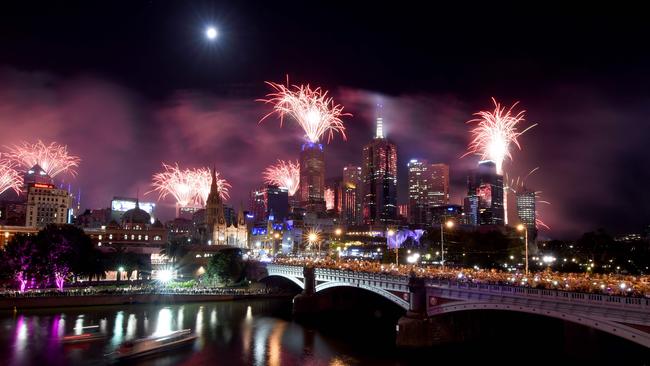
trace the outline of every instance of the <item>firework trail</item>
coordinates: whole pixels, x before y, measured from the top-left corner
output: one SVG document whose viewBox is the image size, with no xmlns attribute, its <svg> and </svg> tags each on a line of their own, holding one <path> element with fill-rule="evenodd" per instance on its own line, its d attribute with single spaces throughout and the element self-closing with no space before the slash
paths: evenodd
<svg viewBox="0 0 650 366">
<path fill-rule="evenodd" d="M 4 161 L 0 159 L 0 195 L 9 189 L 13 189 L 17 194 L 20 194 L 20 189 L 22 182 L 22 180 L 19 173 L 14 169 L 14 165 L 9 161 Z"/>
<path fill-rule="evenodd" d="M 517 131 L 517 125 L 524 120 L 525 110 L 514 114 L 513 109 L 518 103 L 518 101 L 509 108 L 503 107 L 492 97 L 495 107 L 494 111 L 481 111 L 475 114 L 478 118 L 470 120 L 466 123 L 477 123 L 477 126 L 471 130 L 473 138 L 468 147 L 468 151 L 464 156 L 471 154 L 477 154 L 483 159 L 488 159 L 495 162 L 498 174 L 502 174 L 503 163 L 506 158 L 512 159 L 510 151 L 510 145 L 513 144 L 522 149 L 517 138 L 537 124 L 534 124 L 521 131 Z"/>
<path fill-rule="evenodd" d="M 290 196 L 293 196 L 299 188 L 300 176 L 300 166 L 298 160 L 294 163 L 291 161 L 284 161 L 278 159 L 277 164 L 267 167 L 263 174 L 264 179 L 267 184 L 277 185 L 279 187 L 286 188 Z"/>
<path fill-rule="evenodd" d="M 190 174 L 193 175 L 195 192 L 196 192 L 194 200 L 197 205 L 202 206 L 206 205 L 211 186 L 212 178 L 212 171 L 208 168 L 189 169 Z M 229 190 L 232 186 L 224 179 L 220 178 L 220 173 L 215 171 L 215 177 L 219 194 L 223 200 L 227 200 L 229 197 Z"/>
<path fill-rule="evenodd" d="M 289 87 L 287 79 L 287 86 L 271 82 L 265 82 L 275 91 L 267 95 L 267 99 L 259 99 L 259 101 L 273 105 L 273 111 L 263 117 L 260 122 L 276 112 L 279 116 L 282 124 L 286 115 L 293 118 L 303 129 L 308 140 L 313 143 L 317 143 L 323 135 L 327 134 L 328 143 L 333 137 L 335 132 L 340 133 L 345 141 L 345 128 L 340 117 L 352 115 L 348 113 L 343 113 L 343 106 L 334 103 L 333 98 L 327 96 L 328 92 L 318 88 L 313 89 L 308 85 L 302 85 Z"/>
<path fill-rule="evenodd" d="M 15 145 L 12 147 L 7 147 L 8 152 L 4 157 L 17 166 L 24 168 L 26 170 L 31 168 L 35 165 L 38 165 L 52 178 L 63 172 L 67 172 L 73 175 L 77 174 L 74 168 L 79 166 L 80 158 L 69 154 L 65 145 L 60 145 L 54 142 L 47 145 L 40 140 L 34 144 L 24 142 L 20 145 Z"/>
</svg>

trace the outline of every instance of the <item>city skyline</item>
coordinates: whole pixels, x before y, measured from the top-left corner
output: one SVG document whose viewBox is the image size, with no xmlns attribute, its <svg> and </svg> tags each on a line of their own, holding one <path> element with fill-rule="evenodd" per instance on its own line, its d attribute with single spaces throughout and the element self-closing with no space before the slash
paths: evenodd
<svg viewBox="0 0 650 366">
<path fill-rule="evenodd" d="M 527 121 L 540 124 L 520 138 L 524 148 L 513 152 L 514 160 L 506 163 L 510 176 L 524 175 L 538 165 L 542 170 L 527 182 L 553 204 L 539 206 L 540 215 L 551 228 L 546 237 L 571 238 L 600 226 L 615 232 L 639 232 L 647 222 L 650 212 L 642 204 L 639 213 L 627 217 L 619 212 L 629 212 L 629 197 L 643 197 L 644 191 L 638 183 L 647 179 L 648 155 L 643 153 L 648 132 L 637 128 L 645 124 L 648 95 L 640 89 L 643 81 L 630 82 L 625 73 L 591 60 L 582 76 L 566 76 L 582 59 L 570 52 L 567 57 L 574 62 L 564 68 L 556 65 L 548 58 L 542 58 L 539 65 L 531 65 L 509 54 L 504 56 L 524 69 L 505 76 L 503 86 L 497 85 L 495 75 L 503 75 L 504 65 L 477 71 L 479 77 L 467 86 L 439 78 L 438 71 L 424 72 L 424 65 L 415 65 L 428 82 L 407 87 L 414 71 L 405 72 L 403 82 L 398 75 L 370 82 L 367 76 L 350 78 L 351 70 L 369 63 L 369 74 L 381 71 L 368 59 L 369 51 L 346 72 L 329 56 L 318 63 L 319 72 L 310 72 L 278 53 L 268 54 L 273 58 L 260 74 L 242 77 L 250 68 L 245 62 L 230 78 L 214 71 L 207 58 L 222 66 L 235 55 L 250 57 L 255 54 L 238 44 L 237 30 L 252 17 L 248 12 L 231 8 L 236 20 L 224 21 L 223 43 L 215 50 L 204 50 L 192 28 L 176 40 L 193 44 L 194 60 L 186 79 L 174 74 L 154 93 L 147 72 L 139 79 L 133 71 L 110 67 L 99 61 L 102 51 L 94 50 L 80 61 L 60 55 L 60 62 L 27 60 L 13 54 L 22 49 L 16 42 L 25 36 L 25 44 L 34 46 L 46 30 L 39 27 L 28 30 L 21 27 L 5 36 L 8 46 L 0 55 L 0 120 L 5 128 L 0 146 L 41 139 L 67 145 L 70 152 L 82 158 L 76 178 L 65 177 L 66 181 L 82 191 L 81 206 L 85 208 L 108 207 L 113 196 L 134 196 L 150 190 L 150 178 L 163 161 L 187 167 L 215 166 L 233 186 L 229 204 L 235 207 L 247 202 L 250 190 L 261 185 L 263 169 L 280 159 L 296 161 L 302 136 L 298 129 L 274 127 L 275 119 L 258 125 L 259 120 L 269 109 L 253 100 L 265 96 L 264 80 L 281 80 L 288 74 L 292 82 L 324 86 L 352 117 L 344 118 L 348 142 L 337 139 L 325 145 L 326 178 L 341 176 L 343 165 L 361 165 L 361 149 L 373 136 L 376 103 L 384 105 L 384 132 L 398 147 L 398 204 L 407 203 L 407 162 L 414 158 L 450 164 L 451 203 L 461 204 L 468 171 L 476 166 L 479 158 L 471 156 L 460 159 L 470 139 L 468 122 L 476 111 L 490 109 L 492 95 L 508 107 L 518 100 L 527 113 Z M 170 49 L 153 51 L 145 48 L 132 68 L 142 67 L 142 57 L 168 52 L 176 58 L 182 57 Z M 647 54 L 630 51 L 631 68 L 641 68 Z M 76 36 L 58 43 L 68 50 L 86 38 Z M 540 83 L 539 67 L 547 67 L 554 72 L 550 80 Z M 615 96 L 612 87 L 623 80 L 628 87 L 623 97 Z M 152 67 L 164 75 L 172 75 L 168 64 Z M 397 66 L 393 49 L 386 64 Z M 524 45 L 524 55 L 533 55 L 532 45 Z M 159 208 L 173 207 L 173 201 L 160 202 Z M 462 67 L 449 69 L 452 75 L 461 75 Z M 38 56 L 37 47 L 24 54 Z M 604 68 L 609 70 L 600 78 L 594 77 Z M 629 29 L 624 27 L 617 35 L 626 35 Z M 197 80 L 205 75 L 211 84 Z M 127 43 L 127 49 L 135 50 L 134 43 Z M 559 37 L 559 29 L 548 36 Z M 124 35 L 122 27 L 115 34 Z M 54 32 L 65 33 L 65 27 Z"/>
</svg>

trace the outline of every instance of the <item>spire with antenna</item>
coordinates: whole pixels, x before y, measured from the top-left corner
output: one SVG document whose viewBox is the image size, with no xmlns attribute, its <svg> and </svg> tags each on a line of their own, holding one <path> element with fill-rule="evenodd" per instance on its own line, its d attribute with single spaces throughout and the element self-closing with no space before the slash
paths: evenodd
<svg viewBox="0 0 650 366">
<path fill-rule="evenodd" d="M 377 105 L 376 130 L 376 138 L 384 138 L 383 127 L 383 105 L 379 103 Z"/>
</svg>

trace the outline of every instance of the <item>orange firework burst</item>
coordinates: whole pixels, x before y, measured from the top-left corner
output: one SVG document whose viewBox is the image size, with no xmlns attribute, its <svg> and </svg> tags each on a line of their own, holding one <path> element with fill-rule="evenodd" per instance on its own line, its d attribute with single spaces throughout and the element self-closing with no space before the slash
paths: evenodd
<svg viewBox="0 0 650 366">
<path fill-rule="evenodd" d="M 335 132 L 340 133 L 344 139 L 346 139 L 345 128 L 341 119 L 342 116 L 350 116 L 350 113 L 343 113 L 343 106 L 334 103 L 333 98 L 327 96 L 328 92 L 324 91 L 320 88 L 311 89 L 309 85 L 303 85 L 299 86 L 295 85 L 291 87 L 276 83 L 270 82 L 265 82 L 275 91 L 267 95 L 268 99 L 263 99 L 257 100 L 266 103 L 274 104 L 274 110 L 263 117 L 260 122 L 276 112 L 280 116 L 281 126 L 285 116 L 289 115 L 302 127 L 308 140 L 313 143 L 317 143 L 324 134 L 328 134 L 328 143 L 333 137 Z"/>
<path fill-rule="evenodd" d="M 12 147 L 8 147 L 8 152 L 4 157 L 17 166 L 21 166 L 25 169 L 29 169 L 38 164 L 51 178 L 63 172 L 67 172 L 73 175 L 77 174 L 74 168 L 79 166 L 80 158 L 69 154 L 65 145 L 60 145 L 54 142 L 47 145 L 40 140 L 34 144 L 24 142 L 20 145 L 15 145 Z"/>
<path fill-rule="evenodd" d="M 297 191 L 299 187 L 300 177 L 300 168 L 299 163 L 296 159 L 297 162 L 278 160 L 276 165 L 274 165 L 267 167 L 263 174 L 266 183 L 279 186 L 287 189 L 290 196 L 293 196 Z"/>
</svg>

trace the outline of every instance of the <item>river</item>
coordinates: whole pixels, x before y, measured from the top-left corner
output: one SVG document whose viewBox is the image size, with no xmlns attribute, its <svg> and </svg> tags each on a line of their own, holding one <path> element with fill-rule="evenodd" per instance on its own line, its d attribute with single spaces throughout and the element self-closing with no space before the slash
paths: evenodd
<svg viewBox="0 0 650 366">
<path fill-rule="evenodd" d="M 0 313 L 0 365 L 103 365 L 108 363 L 107 354 L 113 352 L 123 341 L 189 327 L 200 336 L 194 344 L 185 348 L 138 361 L 130 364 L 145 365 L 388 365 L 434 364 L 453 357 L 460 362 L 498 360 L 503 364 L 520 363 L 523 356 L 531 363 L 542 360 L 568 361 L 583 358 L 567 355 L 564 341 L 555 339 L 549 334 L 531 328 L 530 334 L 506 333 L 502 340 L 483 340 L 478 343 L 439 347 L 425 351 L 398 350 L 394 346 L 394 323 L 377 320 L 355 322 L 354 318 L 329 319 L 325 325 L 301 325 L 291 320 L 291 301 L 278 299 L 165 305 L 134 305 L 55 309 Z M 108 337 L 103 341 L 81 345 L 62 345 L 59 340 L 63 335 L 76 333 L 88 325 L 97 325 Z M 622 353 L 614 359 L 640 364 L 645 350 L 619 343 L 613 349 Z M 599 352 L 588 347 L 577 352 Z M 598 354 L 594 354 L 596 360 L 604 360 Z M 575 334 L 583 339 L 585 334 Z M 587 342 L 603 342 L 596 339 Z M 611 336 L 604 341 L 612 342 Z"/>
</svg>

